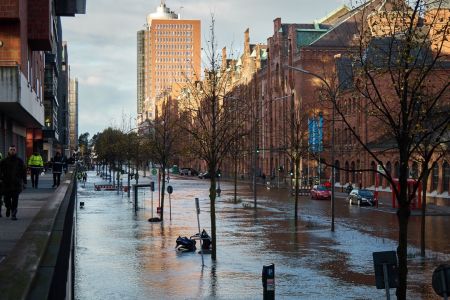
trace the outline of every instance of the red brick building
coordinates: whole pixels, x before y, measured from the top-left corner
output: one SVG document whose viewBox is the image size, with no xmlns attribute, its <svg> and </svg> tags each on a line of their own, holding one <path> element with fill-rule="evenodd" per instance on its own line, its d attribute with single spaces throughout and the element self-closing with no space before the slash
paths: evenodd
<svg viewBox="0 0 450 300">
<path fill-rule="evenodd" d="M 377 152 L 384 166 L 393 177 L 398 177 L 398 155 L 394 148 L 389 150 L 388 140 L 383 142 L 382 133 L 373 123 L 369 110 L 365 109 L 363 99 L 350 92 L 340 91 L 336 93 L 339 109 L 349 124 L 344 124 L 341 117 L 337 116 L 334 128 L 332 128 L 332 110 L 321 80 L 314 76 L 287 68 L 288 65 L 319 75 L 333 87 L 339 85 L 352 57 L 360 51 L 358 27 L 370 25 L 377 16 L 372 14 L 367 23 L 368 12 L 387 10 L 380 5 L 385 1 L 372 1 L 363 6 L 352 9 L 342 7 L 323 19 L 311 24 L 283 24 L 280 18 L 274 19 L 274 32 L 263 47 L 250 44 L 247 29 L 243 54 L 238 60 L 226 62 L 235 72 L 235 87 L 234 95 L 253 102 L 255 120 L 249 123 L 252 128 L 252 136 L 243 141 L 239 173 L 245 178 L 251 178 L 255 174 L 277 182 L 289 182 L 294 167 L 288 154 L 292 146 L 293 111 L 299 111 L 304 123 L 303 130 L 308 132 L 308 119 L 323 115 L 323 152 L 319 153 L 303 153 L 300 174 L 305 183 L 317 181 L 320 172 L 320 182 L 331 180 L 331 165 L 335 165 L 339 171 L 336 172 L 336 186 L 345 186 L 350 183 L 357 184 L 370 188 L 389 190 L 385 180 L 375 172 L 378 164 L 362 147 L 356 137 Z M 429 180 L 429 192 L 443 196 L 448 195 L 450 180 L 450 168 L 448 160 L 443 158 L 436 162 Z M 422 22 L 426 25 L 434 14 L 439 13 L 438 23 L 430 32 L 436 36 L 445 25 L 445 18 L 450 11 L 445 2 L 439 11 L 434 7 L 427 9 Z M 439 69 L 434 72 L 435 76 L 448 79 L 449 69 L 443 63 Z M 417 176 L 419 165 L 412 160 L 409 167 L 411 177 Z M 378 29 L 371 28 L 373 38 L 386 27 L 379 25 Z M 442 48 L 444 55 L 448 49 L 449 43 L 445 42 Z M 335 150 L 335 161 L 331 162 L 330 150 Z M 335 142 L 331 145 L 331 134 L 334 130 Z M 226 164 L 221 170 L 231 169 Z M 430 37 L 436 47 L 435 38 Z M 303 143 L 308 144 L 307 137 Z"/>
</svg>

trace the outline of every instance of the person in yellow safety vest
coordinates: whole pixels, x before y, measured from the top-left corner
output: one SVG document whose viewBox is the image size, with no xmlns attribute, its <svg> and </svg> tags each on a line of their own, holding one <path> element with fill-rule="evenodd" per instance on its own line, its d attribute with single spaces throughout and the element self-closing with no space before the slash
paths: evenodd
<svg viewBox="0 0 450 300">
<path fill-rule="evenodd" d="M 30 168 L 31 172 L 31 177 L 32 187 L 34 188 L 38 188 L 39 176 L 42 171 L 43 167 L 43 160 L 41 156 L 38 152 L 34 152 L 30 157 L 28 161 L 28 167 Z"/>
</svg>

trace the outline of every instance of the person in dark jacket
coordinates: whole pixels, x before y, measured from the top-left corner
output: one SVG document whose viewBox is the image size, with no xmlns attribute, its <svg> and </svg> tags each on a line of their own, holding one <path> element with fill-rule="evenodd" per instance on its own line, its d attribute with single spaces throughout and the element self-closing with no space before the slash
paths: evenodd
<svg viewBox="0 0 450 300">
<path fill-rule="evenodd" d="M 63 167 L 64 163 L 61 155 L 60 152 L 56 152 L 55 156 L 52 158 L 52 162 L 53 182 L 53 188 L 58 187 L 60 184 L 60 179 L 63 169 Z"/>
<path fill-rule="evenodd" d="M 9 217 L 11 215 L 11 220 L 17 220 L 16 214 L 17 214 L 18 201 L 19 195 L 22 191 L 27 181 L 26 167 L 22 159 L 19 158 L 16 153 L 16 147 L 13 145 L 9 147 L 8 156 L 0 162 L 0 177 L 3 182 L 3 186 L 4 200 L 6 208 L 6 217 Z"/>
</svg>

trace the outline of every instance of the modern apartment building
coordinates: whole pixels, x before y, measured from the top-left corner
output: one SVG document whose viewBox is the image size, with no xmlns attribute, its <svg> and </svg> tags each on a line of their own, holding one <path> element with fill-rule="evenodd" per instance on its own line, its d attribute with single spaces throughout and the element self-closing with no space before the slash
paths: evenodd
<svg viewBox="0 0 450 300">
<path fill-rule="evenodd" d="M 69 148 L 71 153 L 77 150 L 78 146 L 78 78 L 73 78 L 75 79 L 70 79 L 69 90 L 69 114 L 68 118 L 69 122 L 69 131 L 68 129 L 69 137 Z"/>
<path fill-rule="evenodd" d="M 38 0 L 29 1 L 25 0 L 10 0 L 8 1 L 0 1 L 0 152 L 5 153 L 9 145 L 15 144 L 21 157 L 28 157 L 33 150 L 43 150 L 44 138 L 44 129 L 48 133 L 52 143 L 57 134 L 56 120 L 57 116 L 57 89 L 52 85 L 57 85 L 56 79 L 58 74 L 55 68 L 59 50 L 58 43 L 61 43 L 59 16 L 73 16 L 80 13 L 85 13 L 86 0 L 56 0 L 52 1 Z M 45 74 L 46 65 L 55 72 Z M 49 75 L 48 80 L 49 85 L 45 86 L 46 80 L 45 75 Z M 47 115 L 44 107 L 48 106 Z"/>
<path fill-rule="evenodd" d="M 61 65 L 60 74 L 58 82 L 58 86 L 59 90 L 58 95 L 59 100 L 58 113 L 58 121 L 59 141 L 62 151 L 68 149 L 69 141 L 69 89 L 70 71 L 67 45 L 67 41 L 62 43 L 61 60 Z"/>
<path fill-rule="evenodd" d="M 146 29 L 137 32 L 137 101 L 138 123 L 155 118 L 155 109 L 158 99 L 172 90 L 172 86 L 182 86 L 194 81 L 200 77 L 201 68 L 201 25 L 200 20 L 183 20 L 180 15 L 173 12 L 162 2 L 155 12 L 148 15 L 147 20 Z"/>
</svg>

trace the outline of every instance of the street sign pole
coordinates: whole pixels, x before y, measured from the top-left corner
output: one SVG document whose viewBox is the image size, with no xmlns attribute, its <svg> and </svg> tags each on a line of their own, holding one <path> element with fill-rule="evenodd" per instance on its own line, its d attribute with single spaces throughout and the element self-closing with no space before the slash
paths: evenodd
<svg viewBox="0 0 450 300">
<path fill-rule="evenodd" d="M 171 219 L 171 195 L 173 191 L 173 188 L 170 184 L 167 188 L 167 189 L 169 196 L 169 200 L 170 216 L 170 221 Z"/>
<path fill-rule="evenodd" d="M 200 214 L 199 198 L 195 198 L 195 202 L 197 215 L 198 229 L 201 252 L 202 262 L 202 268 L 204 265 L 204 260 L 203 253 L 202 240 L 200 228 L 199 214 Z"/>
<path fill-rule="evenodd" d="M 390 300 L 389 282 L 388 270 L 387 265 L 386 263 L 383 263 L 383 266 L 384 282 L 386 294 L 386 299 L 389 300 Z"/>
</svg>

